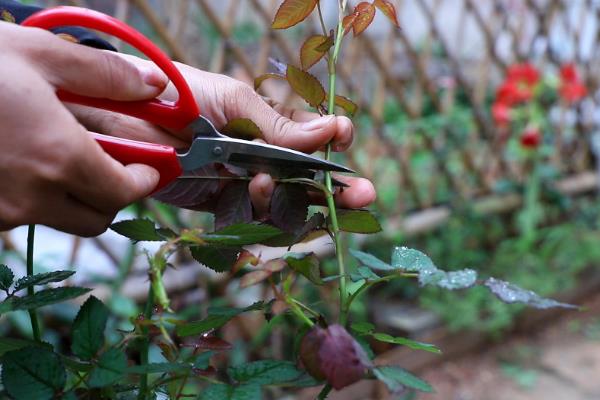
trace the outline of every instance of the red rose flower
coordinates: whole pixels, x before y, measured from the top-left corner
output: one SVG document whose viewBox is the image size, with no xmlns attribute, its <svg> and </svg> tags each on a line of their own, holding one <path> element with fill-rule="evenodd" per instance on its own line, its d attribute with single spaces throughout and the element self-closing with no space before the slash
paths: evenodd
<svg viewBox="0 0 600 400">
<path fill-rule="evenodd" d="M 510 123 L 511 117 L 510 112 L 511 110 L 509 106 L 502 102 L 496 101 L 492 106 L 492 116 L 496 124 L 501 127 L 506 127 Z"/>
<path fill-rule="evenodd" d="M 560 70 L 561 82 L 559 88 L 559 94 L 566 102 L 571 103 L 577 102 L 587 95 L 587 89 L 579 78 L 575 65 L 573 63 L 569 63 L 562 66 Z"/>
<path fill-rule="evenodd" d="M 535 149 L 540 145 L 541 141 L 541 135 L 539 129 L 536 127 L 528 127 L 522 132 L 520 140 L 521 146 L 527 149 Z"/>
<path fill-rule="evenodd" d="M 528 63 L 523 63 L 521 64 L 516 64 L 509 67 L 507 71 L 507 80 L 515 82 L 529 86 L 533 86 L 539 82 L 540 75 L 537 69 L 532 65 Z"/>
</svg>

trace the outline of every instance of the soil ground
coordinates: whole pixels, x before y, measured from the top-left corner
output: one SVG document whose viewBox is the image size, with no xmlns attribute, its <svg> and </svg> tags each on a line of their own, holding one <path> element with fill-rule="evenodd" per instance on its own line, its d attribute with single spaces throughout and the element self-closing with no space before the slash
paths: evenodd
<svg viewBox="0 0 600 400">
<path fill-rule="evenodd" d="M 417 400 L 600 400 L 600 294 L 585 304 L 585 311 L 571 313 L 534 333 L 527 336 L 513 337 L 506 342 L 482 353 L 467 355 L 457 360 L 444 363 L 419 374 L 436 388 L 436 394 L 419 395 Z"/>
</svg>

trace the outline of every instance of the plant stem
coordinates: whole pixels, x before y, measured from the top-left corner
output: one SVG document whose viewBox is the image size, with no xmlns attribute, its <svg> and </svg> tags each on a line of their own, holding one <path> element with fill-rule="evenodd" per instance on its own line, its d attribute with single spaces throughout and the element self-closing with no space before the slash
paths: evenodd
<svg viewBox="0 0 600 400">
<path fill-rule="evenodd" d="M 326 384 L 318 395 L 317 399 L 320 400 L 325 400 L 330 392 L 332 388 L 330 384 Z"/>
<path fill-rule="evenodd" d="M 148 365 L 148 354 L 150 341 L 149 338 L 149 326 L 143 326 L 142 329 L 143 339 L 141 347 L 140 360 L 141 365 Z M 144 319 L 151 319 L 154 305 L 154 293 L 151 284 L 148 293 L 148 297 L 146 303 L 144 311 Z M 148 397 L 146 393 L 148 389 L 148 374 L 144 373 L 141 377 L 140 383 L 140 387 L 138 395 L 138 400 L 144 400 Z"/>
<path fill-rule="evenodd" d="M 330 171 L 325 171 L 325 183 L 327 190 L 325 195 L 331 221 L 332 232 L 335 248 L 339 274 L 340 307 L 339 316 L 339 323 L 345 327 L 347 320 L 347 307 L 346 272 L 338 222 L 334 198 L 332 180 Z M 342 21 L 343 7 L 341 6 L 339 10 L 339 20 L 335 40 L 333 53 L 328 59 L 329 90 L 328 107 L 328 111 L 330 115 L 334 114 L 335 102 L 336 80 L 336 61 L 340 50 L 343 37 L 343 30 Z M 331 143 L 329 143 L 326 148 L 325 160 L 329 160 L 331 155 Z"/>
<path fill-rule="evenodd" d="M 35 228 L 35 224 L 30 224 L 28 227 L 27 246 L 26 263 L 27 275 L 28 277 L 33 275 L 33 254 L 34 250 Z M 40 342 L 41 340 L 40 330 L 39 326 L 37 313 L 36 309 L 29 309 L 29 315 L 31 323 L 33 336 L 34 340 Z M 34 286 L 32 285 L 27 288 L 28 295 L 30 296 L 34 295 Z"/>
</svg>

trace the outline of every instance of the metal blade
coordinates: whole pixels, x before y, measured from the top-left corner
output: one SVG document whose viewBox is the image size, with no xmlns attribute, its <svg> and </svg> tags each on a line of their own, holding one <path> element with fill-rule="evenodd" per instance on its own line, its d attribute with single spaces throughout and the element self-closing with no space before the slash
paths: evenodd
<svg viewBox="0 0 600 400">
<path fill-rule="evenodd" d="M 193 170 L 209 163 L 217 162 L 230 164 L 257 171 L 266 172 L 275 169 L 304 169 L 354 173 L 355 171 L 341 165 L 293 150 L 271 145 L 226 137 L 204 137 L 200 136 L 195 138 L 191 147 L 186 153 L 178 155 L 180 162 L 184 170 L 188 171 Z"/>
</svg>

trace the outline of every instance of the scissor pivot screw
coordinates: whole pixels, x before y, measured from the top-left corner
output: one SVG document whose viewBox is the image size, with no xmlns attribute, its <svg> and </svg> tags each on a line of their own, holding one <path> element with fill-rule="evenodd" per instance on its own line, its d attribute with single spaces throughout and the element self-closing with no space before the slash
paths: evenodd
<svg viewBox="0 0 600 400">
<path fill-rule="evenodd" d="M 223 150 L 222 147 L 218 146 L 217 146 L 215 147 L 214 147 L 212 152 L 214 156 L 219 156 L 223 154 Z"/>
</svg>

